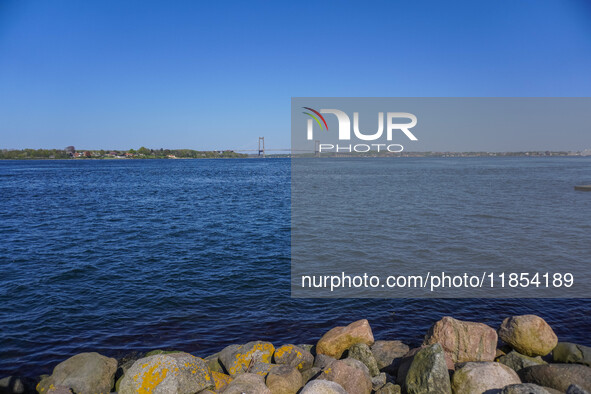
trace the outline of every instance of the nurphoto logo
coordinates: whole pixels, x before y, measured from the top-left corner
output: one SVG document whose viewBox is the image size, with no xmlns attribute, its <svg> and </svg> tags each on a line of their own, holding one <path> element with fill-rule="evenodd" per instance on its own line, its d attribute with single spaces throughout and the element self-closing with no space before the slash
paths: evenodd
<svg viewBox="0 0 591 394">
<path fill-rule="evenodd" d="M 307 140 L 311 141 L 314 140 L 314 120 L 321 131 L 328 130 L 328 125 L 325 118 L 322 114 L 330 114 L 335 115 L 338 122 L 338 141 L 351 141 L 352 137 L 351 132 L 351 123 L 349 115 L 343 111 L 336 109 L 321 109 L 318 111 L 309 107 L 301 107 L 305 109 L 304 114 L 310 117 L 307 121 Z M 405 112 L 387 112 L 386 117 L 386 141 L 391 142 L 396 131 L 400 131 L 413 142 L 419 139 L 409 130 L 417 125 L 417 117 L 413 114 Z M 370 144 L 364 143 L 356 144 L 318 143 L 319 152 L 356 152 L 361 153 L 373 150 L 379 152 L 383 150 L 390 152 L 400 152 L 405 148 L 399 144 L 374 143 Z M 359 125 L 359 112 L 353 112 L 353 133 L 355 138 L 361 141 L 375 141 L 383 138 L 384 130 L 384 112 L 378 112 L 378 128 L 376 132 L 370 133 L 361 132 Z M 400 123 L 398 122 L 403 119 L 409 120 L 411 122 Z"/>
</svg>

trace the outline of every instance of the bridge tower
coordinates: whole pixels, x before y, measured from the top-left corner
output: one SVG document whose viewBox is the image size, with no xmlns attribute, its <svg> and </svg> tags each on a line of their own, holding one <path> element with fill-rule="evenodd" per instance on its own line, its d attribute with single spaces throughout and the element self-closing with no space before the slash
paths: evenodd
<svg viewBox="0 0 591 394">
<path fill-rule="evenodd" d="M 258 156 L 264 158 L 265 156 L 265 146 L 264 137 L 259 137 L 258 142 Z"/>
<path fill-rule="evenodd" d="M 320 157 L 320 149 L 319 144 L 320 146 L 320 141 L 318 140 L 314 140 L 315 144 L 314 153 L 315 157 Z"/>
</svg>

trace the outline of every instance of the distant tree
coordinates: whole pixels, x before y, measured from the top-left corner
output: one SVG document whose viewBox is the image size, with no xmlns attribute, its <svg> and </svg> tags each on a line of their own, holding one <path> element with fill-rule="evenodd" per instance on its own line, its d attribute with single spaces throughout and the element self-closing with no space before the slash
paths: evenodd
<svg viewBox="0 0 591 394">
<path fill-rule="evenodd" d="M 142 146 L 142 147 L 139 148 L 138 153 L 142 155 L 150 155 L 150 150 Z"/>
</svg>

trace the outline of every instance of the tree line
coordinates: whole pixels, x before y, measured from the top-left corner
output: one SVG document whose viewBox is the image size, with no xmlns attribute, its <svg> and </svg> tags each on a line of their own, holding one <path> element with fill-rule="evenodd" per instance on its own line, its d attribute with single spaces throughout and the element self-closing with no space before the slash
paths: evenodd
<svg viewBox="0 0 591 394">
<path fill-rule="evenodd" d="M 76 159 L 93 158 L 98 159 L 119 158 L 123 157 L 128 158 L 243 158 L 248 156 L 248 155 L 226 150 L 227 151 L 200 151 L 188 149 L 149 149 L 145 147 L 141 147 L 137 150 L 133 149 L 125 150 L 75 150 L 72 146 L 62 150 L 58 149 L 31 149 L 13 150 L 6 149 L 0 150 L 0 159 Z"/>
</svg>

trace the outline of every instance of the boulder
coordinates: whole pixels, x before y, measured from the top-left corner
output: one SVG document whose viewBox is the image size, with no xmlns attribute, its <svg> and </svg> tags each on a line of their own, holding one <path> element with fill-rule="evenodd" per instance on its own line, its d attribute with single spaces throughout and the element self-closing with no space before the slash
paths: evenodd
<svg viewBox="0 0 591 394">
<path fill-rule="evenodd" d="M 449 317 L 443 317 L 430 328 L 423 343 L 425 345 L 431 345 L 435 343 L 440 343 L 443 348 L 451 357 L 454 363 L 459 363 L 473 361 L 493 361 L 496 354 L 496 348 L 498 339 L 495 330 L 485 324 L 479 323 L 462 321 Z"/>
<path fill-rule="evenodd" d="M 387 382 L 387 377 L 386 373 L 382 372 L 377 375 L 372 377 L 371 379 L 372 383 L 372 389 L 375 391 L 384 386 Z"/>
<path fill-rule="evenodd" d="M 13 376 L 9 376 L 4 378 L 0 379 L 0 394 L 23 394 L 36 393 L 35 388 L 35 383 L 36 383 L 33 379 L 21 377 Z"/>
<path fill-rule="evenodd" d="M 376 390 L 375 394 L 401 394 L 401 387 L 390 382 L 387 382 L 383 387 L 378 390 Z"/>
<path fill-rule="evenodd" d="M 46 394 L 74 394 L 72 390 L 72 389 L 69 388 L 65 386 L 51 386 L 49 390 L 48 390 Z"/>
<path fill-rule="evenodd" d="M 259 375 L 263 377 L 266 377 L 268 373 L 276 364 L 270 364 L 258 361 L 252 363 L 246 372 Z"/>
<path fill-rule="evenodd" d="M 204 358 L 204 360 L 207 364 L 211 372 L 216 372 L 223 373 L 225 372 L 223 368 L 223 367 L 219 361 L 219 353 L 215 353 Z"/>
<path fill-rule="evenodd" d="M 259 375 L 248 373 L 241 373 L 235 377 L 232 381 L 223 392 L 225 394 L 272 394 L 271 390 L 265 385 L 264 378 Z"/>
<path fill-rule="evenodd" d="M 573 363 L 582 364 L 591 367 L 591 347 L 565 342 L 559 342 L 553 350 L 553 358 L 554 362 L 561 363 Z"/>
<path fill-rule="evenodd" d="M 451 384 L 453 392 L 461 394 L 468 393 L 481 393 L 499 391 L 509 385 L 522 383 L 517 373 L 508 367 L 502 364 L 494 362 L 467 362 L 458 368 L 453 375 Z"/>
<path fill-rule="evenodd" d="M 215 371 L 211 371 L 211 375 L 213 379 L 216 392 L 217 391 L 222 391 L 231 383 L 232 379 L 229 375 Z"/>
<path fill-rule="evenodd" d="M 344 360 L 336 360 L 323 370 L 323 371 L 317 379 L 323 380 L 327 380 L 335 382 L 342 386 L 348 394 L 370 394 L 372 390 L 372 381 L 366 366 L 357 360 L 351 359 Z"/>
<path fill-rule="evenodd" d="M 274 346 L 270 342 L 254 341 L 243 345 L 231 345 L 223 349 L 218 356 L 219 360 L 227 372 L 232 376 L 246 372 L 251 365 L 256 362 L 271 363 L 272 357 L 275 350 Z"/>
<path fill-rule="evenodd" d="M 374 342 L 374 339 L 372 331 L 368 321 L 364 319 L 352 323 L 344 327 L 336 327 L 330 330 L 321 337 L 316 346 L 316 353 L 328 355 L 337 359 L 341 357 L 344 351 L 348 349 L 353 345 L 359 343 L 364 343 L 371 346 Z"/>
<path fill-rule="evenodd" d="M 371 378 L 371 374 L 370 376 L 369 369 L 363 363 L 358 360 L 350 358 L 346 358 L 346 359 L 339 360 L 345 363 L 351 367 L 358 369 L 362 371 L 364 375 L 366 375 Z"/>
<path fill-rule="evenodd" d="M 266 384 L 273 394 L 296 394 L 302 386 L 302 376 L 296 366 L 282 365 L 275 365 L 269 372 L 266 377 Z"/>
<path fill-rule="evenodd" d="M 297 346 L 309 352 L 313 355 L 315 355 L 315 345 L 307 344 L 298 344 Z"/>
<path fill-rule="evenodd" d="M 539 385 L 548 387 L 565 392 L 571 384 L 576 384 L 586 391 L 591 391 L 591 368 L 577 364 L 548 364 L 526 367 L 518 372 L 523 382 L 530 383 L 534 383 Z"/>
<path fill-rule="evenodd" d="M 555 390 L 551 389 L 547 389 L 541 386 L 535 384 L 527 383 L 523 383 L 519 384 L 515 384 L 509 385 L 504 387 L 500 394 L 555 394 Z"/>
<path fill-rule="evenodd" d="M 305 370 L 301 371 L 302 377 L 302 384 L 305 385 L 311 380 L 315 379 L 322 371 L 322 369 L 317 367 L 312 367 L 312 368 Z"/>
<path fill-rule="evenodd" d="M 428 346 L 422 345 L 421 347 L 412 349 L 405 355 L 400 359 L 399 364 L 397 371 L 396 378 L 396 382 L 400 385 L 404 387 L 405 385 L 406 376 L 414 358 L 417 353 L 424 348 Z M 453 371 L 455 367 L 454 363 L 451 358 L 450 353 L 444 352 L 447 369 Z"/>
<path fill-rule="evenodd" d="M 585 390 L 582 389 L 582 388 L 575 384 L 573 384 L 569 386 L 566 392 L 566 394 L 589 394 L 589 392 Z"/>
<path fill-rule="evenodd" d="M 150 351 L 145 354 L 144 357 L 147 357 L 155 355 L 165 354 L 182 353 L 182 351 L 176 350 L 170 350 L 156 349 L 151 351 Z"/>
<path fill-rule="evenodd" d="M 118 394 L 132 394 L 140 392 L 162 393 L 192 394 L 202 390 L 214 388 L 215 383 L 205 361 L 190 354 L 182 353 L 158 354 L 137 360 L 124 376 L 120 384 Z"/>
<path fill-rule="evenodd" d="M 529 366 L 547 364 L 540 356 L 535 357 L 531 357 L 523 355 L 514 350 L 505 355 L 500 357 L 497 361 L 505 365 L 517 372 L 522 369 Z"/>
<path fill-rule="evenodd" d="M 408 394 L 420 394 L 424 393 L 443 394 L 451 394 L 451 385 L 444 351 L 440 344 L 437 343 L 420 349 L 414 357 L 405 379 L 405 387 Z"/>
<path fill-rule="evenodd" d="M 507 318 L 503 321 L 498 331 L 499 338 L 520 353 L 529 356 L 544 356 L 551 352 L 556 346 L 558 341 L 557 337 L 551 327 L 541 318 L 535 315 L 522 315 Z"/>
<path fill-rule="evenodd" d="M 42 379 L 37 386 L 37 391 L 41 393 L 47 393 L 51 386 L 56 387 L 61 386 L 73 389 L 76 393 L 83 394 L 110 393 L 114 385 L 114 379 L 117 368 L 117 360 L 103 356 L 97 353 L 93 352 L 91 353 L 81 353 L 67 359 L 56 366 L 51 375 Z"/>
<path fill-rule="evenodd" d="M 343 388 L 342 386 L 335 382 L 324 380 L 313 380 L 306 384 L 302 390 L 301 390 L 300 394 L 348 394 Z"/>
<path fill-rule="evenodd" d="M 313 366 L 316 367 L 323 369 L 325 368 L 333 362 L 337 360 L 336 359 L 332 357 L 322 354 L 318 354 L 315 358 Z"/>
<path fill-rule="evenodd" d="M 348 357 L 358 360 L 364 364 L 368 369 L 371 376 L 377 376 L 380 372 L 376 361 L 374 357 L 372 352 L 367 344 L 362 343 L 358 343 L 350 347 L 348 351 Z"/>
<path fill-rule="evenodd" d="M 273 357 L 275 363 L 297 367 L 299 370 L 303 370 L 311 368 L 314 362 L 314 358 L 310 351 L 304 349 L 300 347 L 295 345 L 287 344 L 288 345 L 283 345 L 276 349 L 275 350 Z"/>
<path fill-rule="evenodd" d="M 379 370 L 386 372 L 392 375 L 396 375 L 400 361 L 404 355 L 408 353 L 410 349 L 408 346 L 400 341 L 386 341 L 378 340 L 371 347 L 372 353 L 376 361 Z"/>
</svg>

